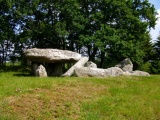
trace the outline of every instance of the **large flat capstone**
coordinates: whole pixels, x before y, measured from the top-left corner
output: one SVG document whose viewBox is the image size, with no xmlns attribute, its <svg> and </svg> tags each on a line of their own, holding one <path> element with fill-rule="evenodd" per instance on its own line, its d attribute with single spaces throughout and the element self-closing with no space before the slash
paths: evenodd
<svg viewBox="0 0 160 120">
<path fill-rule="evenodd" d="M 80 60 L 81 58 L 81 54 L 74 52 L 66 50 L 52 49 L 40 49 L 34 48 L 32 49 L 28 49 L 24 51 L 24 54 L 26 58 L 34 62 L 41 62 L 39 63 L 44 62 L 49 63 L 64 62 L 75 62 Z"/>
</svg>

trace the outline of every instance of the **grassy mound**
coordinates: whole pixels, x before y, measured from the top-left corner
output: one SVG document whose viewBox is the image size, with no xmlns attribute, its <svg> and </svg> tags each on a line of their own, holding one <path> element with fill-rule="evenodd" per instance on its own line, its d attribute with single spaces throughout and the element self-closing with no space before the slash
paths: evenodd
<svg viewBox="0 0 160 120">
<path fill-rule="evenodd" d="M 25 119 L 34 120 L 55 120 L 72 120 L 99 120 L 116 119 L 120 120 L 129 119 L 133 120 L 138 119 L 160 119 L 160 86 L 160 76 L 156 75 L 148 77 L 122 76 L 117 77 L 99 78 L 77 78 L 73 77 L 55 78 L 57 77 L 40 78 L 28 76 L 27 74 L 23 74 L 15 72 L 1 72 L 0 75 L 0 120 L 27 120 Z"/>
</svg>

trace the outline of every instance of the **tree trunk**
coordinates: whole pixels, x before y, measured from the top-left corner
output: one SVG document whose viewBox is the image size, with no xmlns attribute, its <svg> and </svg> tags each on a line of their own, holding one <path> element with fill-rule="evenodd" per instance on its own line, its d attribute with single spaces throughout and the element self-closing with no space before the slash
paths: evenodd
<svg viewBox="0 0 160 120">
<path fill-rule="evenodd" d="M 95 47 L 93 48 L 93 52 L 90 56 L 89 61 L 90 61 L 94 62 L 95 60 L 95 56 L 97 52 L 98 49 Z"/>
<path fill-rule="evenodd" d="M 100 68 L 103 68 L 104 59 L 105 55 L 105 52 L 101 52 L 101 59 L 100 64 Z"/>
</svg>

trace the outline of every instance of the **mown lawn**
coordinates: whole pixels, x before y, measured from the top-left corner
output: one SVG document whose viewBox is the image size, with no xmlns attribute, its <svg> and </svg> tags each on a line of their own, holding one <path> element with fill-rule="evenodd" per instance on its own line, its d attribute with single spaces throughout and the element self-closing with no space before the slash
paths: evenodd
<svg viewBox="0 0 160 120">
<path fill-rule="evenodd" d="M 59 120 L 123 120 L 160 120 L 160 75 L 153 75 L 149 77 L 121 76 L 117 77 L 99 78 L 84 78 L 68 77 L 60 78 L 56 77 L 40 78 L 28 76 L 27 74 L 20 74 L 17 72 L 0 72 L 0 120 Z"/>
</svg>

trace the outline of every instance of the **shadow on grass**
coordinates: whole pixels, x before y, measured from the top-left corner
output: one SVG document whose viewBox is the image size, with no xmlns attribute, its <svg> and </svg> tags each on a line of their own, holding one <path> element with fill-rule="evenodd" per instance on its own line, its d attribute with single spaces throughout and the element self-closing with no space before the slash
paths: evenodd
<svg viewBox="0 0 160 120">
<path fill-rule="evenodd" d="M 25 68 L 22 66 L 2 66 L 1 69 L 2 72 L 14 72 L 23 70 Z"/>
<path fill-rule="evenodd" d="M 19 71 L 26 72 L 31 71 L 30 67 L 26 66 L 14 66 L 10 65 L 12 66 L 1 66 L 0 69 L 1 71 L 8 72 L 14 72 Z"/>
<path fill-rule="evenodd" d="M 13 74 L 13 76 L 20 77 L 32 77 L 34 76 L 29 73 L 15 73 L 17 74 Z"/>
<path fill-rule="evenodd" d="M 4 66 L 0 68 L 0 72 L 2 73 L 7 72 L 14 72 L 13 76 L 22 77 L 32 77 L 31 73 L 31 69 L 29 67 L 23 66 Z"/>
</svg>

